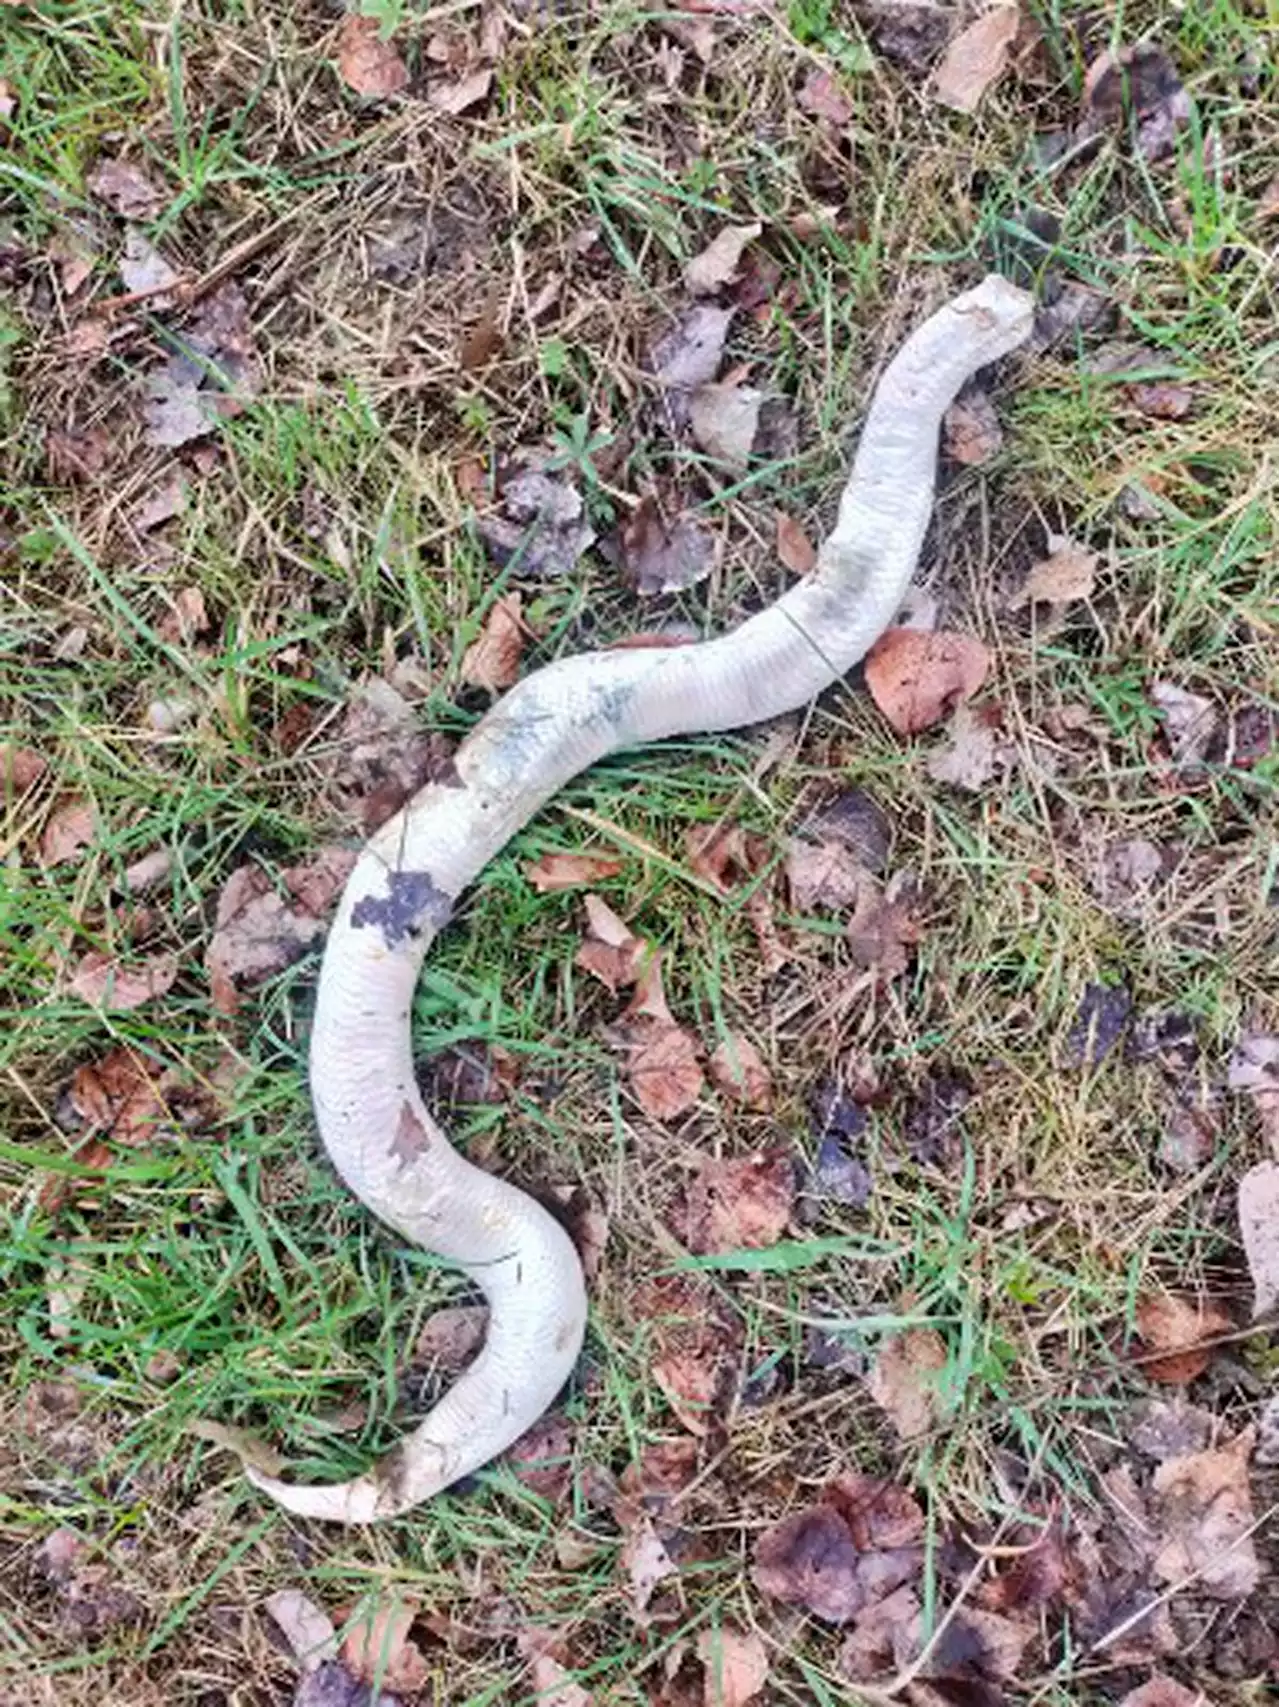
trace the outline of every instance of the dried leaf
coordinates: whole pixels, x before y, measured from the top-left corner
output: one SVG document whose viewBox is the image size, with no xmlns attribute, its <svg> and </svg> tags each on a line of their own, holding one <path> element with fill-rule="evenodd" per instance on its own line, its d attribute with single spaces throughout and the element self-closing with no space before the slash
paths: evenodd
<svg viewBox="0 0 1280 1707">
<path fill-rule="evenodd" d="M 871 873 L 881 873 L 887 862 L 892 836 L 888 818 L 876 801 L 862 788 L 852 788 L 843 791 L 817 809 L 807 821 L 806 829 L 825 844 L 838 843 L 846 847 L 865 870 Z"/>
<path fill-rule="evenodd" d="M 458 79 L 434 83 L 427 95 L 428 104 L 437 111 L 450 116 L 459 116 L 482 101 L 489 95 L 494 75 L 492 67 L 482 64 Z"/>
<path fill-rule="evenodd" d="M 1085 986 L 1080 1005 L 1067 1038 L 1065 1053 L 1067 1063 L 1072 1066 L 1097 1066 L 1124 1035 L 1132 1013 L 1132 998 L 1125 987 L 1090 983 Z"/>
<path fill-rule="evenodd" d="M 769 1071 L 755 1045 L 741 1033 L 731 1033 L 712 1053 L 709 1064 L 711 1081 L 724 1093 L 753 1111 L 767 1112 L 771 1104 L 772 1088 Z"/>
<path fill-rule="evenodd" d="M 327 915 L 357 860 L 349 849 L 325 848 L 305 862 L 280 871 L 280 890 L 275 887 L 266 873 L 256 865 L 243 865 L 230 875 L 219 898 L 215 928 L 205 955 L 213 1002 L 220 1013 L 235 1014 L 239 1005 L 238 988 L 259 983 L 300 959 L 324 933 Z"/>
<path fill-rule="evenodd" d="M 163 639 L 175 644 L 188 644 L 209 630 L 210 622 L 203 594 L 199 586 L 190 585 L 180 588 L 172 597 L 169 611 L 158 621 L 157 630 Z"/>
<path fill-rule="evenodd" d="M 1098 124 L 1117 127 L 1128 113 L 1136 117 L 1139 152 L 1151 162 L 1173 153 L 1177 132 L 1191 120 L 1193 106 L 1166 51 L 1152 42 L 1121 49 L 1118 57 L 1106 52 L 1090 65 L 1085 76 L 1085 95 L 1090 114 Z"/>
<path fill-rule="evenodd" d="M 122 966 L 117 958 L 91 950 L 80 959 L 68 983 L 68 992 L 89 1004 L 109 1013 L 131 1011 L 165 995 L 175 982 L 178 971 L 177 956 L 165 953 L 154 954 L 132 967 Z"/>
<path fill-rule="evenodd" d="M 264 1608 L 283 1634 L 300 1669 L 306 1674 L 337 1657 L 337 1640 L 333 1623 L 324 1611 L 299 1590 L 287 1588 L 275 1592 L 265 1599 Z"/>
<path fill-rule="evenodd" d="M 7 795 L 25 794 L 46 772 L 47 764 L 43 757 L 33 749 L 15 745 L 11 743 L 0 743 L 0 791 Z"/>
<path fill-rule="evenodd" d="M 1180 1101 L 1171 1112 L 1157 1149 L 1158 1159 L 1175 1173 L 1186 1175 L 1195 1173 L 1211 1159 L 1214 1152 L 1216 1135 L 1214 1123 L 1207 1109 Z"/>
<path fill-rule="evenodd" d="M 1260 1115 L 1264 1131 L 1274 1153 L 1280 1152 L 1280 1044 L 1274 1032 L 1262 1032 L 1243 1035 L 1229 1062 L 1227 1080 L 1229 1088 L 1249 1095 Z"/>
<path fill-rule="evenodd" d="M 792 907 L 802 913 L 820 909 L 839 910 L 856 905 L 862 896 L 868 880 L 868 875 L 854 850 L 841 840 L 824 841 L 816 845 L 796 838 L 789 840 L 785 861 L 785 871 Z"/>
<path fill-rule="evenodd" d="M 774 1148 L 741 1158 L 707 1159 L 693 1182 L 686 1189 L 672 1217 L 673 1226 L 691 1253 L 706 1254 L 770 1247 L 786 1232 L 793 1207 L 796 1183 L 794 1162 L 786 1149 Z"/>
<path fill-rule="evenodd" d="M 753 1631 L 743 1631 L 731 1625 L 721 1625 L 703 1631 L 698 1638 L 696 1653 L 704 1668 L 703 1696 L 705 1707 L 744 1707 L 759 1695 L 768 1679 L 769 1667 L 767 1650 L 761 1637 Z"/>
<path fill-rule="evenodd" d="M 657 1343 L 650 1373 L 683 1427 L 697 1437 L 707 1436 L 725 1402 L 737 1371 L 742 1341 L 741 1323 L 729 1313 L 706 1282 L 686 1275 L 659 1276 L 643 1287 L 636 1302 L 635 1320 L 650 1323 Z"/>
<path fill-rule="evenodd" d="M 721 308 L 706 304 L 698 304 L 684 314 L 678 322 L 653 345 L 650 354 L 650 365 L 662 391 L 668 418 L 674 431 L 687 425 L 689 417 L 689 394 L 700 386 L 713 380 L 719 367 L 729 326 L 736 311 L 734 307 Z"/>
<path fill-rule="evenodd" d="M 530 468 L 506 481 L 501 494 L 501 513 L 484 516 L 476 524 L 494 562 L 502 566 L 516 562 L 522 575 L 556 579 L 569 573 L 597 536 L 584 517 L 584 502 L 567 475 L 554 476 L 536 468 Z"/>
<path fill-rule="evenodd" d="M 865 665 L 866 682 L 873 699 L 893 728 L 903 735 L 914 734 L 942 720 L 958 704 L 972 697 L 985 681 L 991 658 L 983 643 L 971 636 L 945 631 L 924 632 L 904 627 L 887 630 L 868 654 Z"/>
<path fill-rule="evenodd" d="M 145 499 L 130 511 L 129 522 L 139 532 L 150 532 L 183 511 L 186 501 L 186 485 L 180 474 L 175 473 Z"/>
<path fill-rule="evenodd" d="M 142 231 L 130 226 L 126 234 L 125 252 L 119 264 L 120 277 L 128 292 L 150 296 L 150 307 L 157 310 L 172 306 L 174 299 L 172 292 L 182 279 L 181 273 L 167 262 Z"/>
<path fill-rule="evenodd" d="M 366 834 L 378 828 L 426 783 L 455 778 L 450 745 L 442 736 L 424 731 L 413 708 L 399 691 L 379 676 L 362 683 L 351 698 L 335 743 L 332 784 L 344 809 L 357 815 Z"/>
<path fill-rule="evenodd" d="M 480 634 L 464 654 L 459 675 L 464 684 L 497 693 L 513 685 L 518 678 L 526 631 L 521 615 L 522 599 L 518 592 L 499 597 L 490 607 Z"/>
<path fill-rule="evenodd" d="M 885 1339 L 867 1376 L 866 1385 L 872 1399 L 888 1416 L 902 1440 L 909 1441 L 927 1434 L 945 1413 L 944 1395 L 938 1379 L 948 1364 L 946 1344 L 936 1329 L 917 1327 Z"/>
<path fill-rule="evenodd" d="M 793 517 L 781 511 L 775 512 L 777 553 L 784 566 L 797 575 L 807 575 L 816 564 L 818 553 L 801 524 Z"/>
<path fill-rule="evenodd" d="M 1045 603 L 1058 606 L 1089 598 L 1093 591 L 1099 554 L 1081 546 L 1067 537 L 1055 538 L 1049 540 L 1050 556 L 1032 566 L 1023 585 L 1009 602 L 1009 609 L 1018 609 L 1028 604 Z"/>
<path fill-rule="evenodd" d="M 506 1457 L 519 1481 L 537 1495 L 553 1503 L 559 1502 L 567 1493 L 572 1475 L 573 1455 L 573 1438 L 569 1424 L 562 1413 L 552 1412 L 545 1414 L 509 1448 Z"/>
<path fill-rule="evenodd" d="M 857 965 L 876 970 L 882 983 L 898 976 L 906 970 L 910 958 L 909 951 L 920 941 L 921 925 L 911 887 L 895 879 L 883 893 L 875 880 L 867 875 L 847 931 L 851 954 Z"/>
<path fill-rule="evenodd" d="M 731 383 L 707 383 L 693 392 L 689 400 L 690 427 L 696 443 L 715 461 L 736 472 L 746 470 L 755 441 L 765 394 L 755 388 Z"/>
<path fill-rule="evenodd" d="M 801 109 L 838 127 L 848 125 L 853 113 L 853 104 L 830 74 L 817 68 L 808 77 L 797 94 L 797 103 Z"/>
<path fill-rule="evenodd" d="M 86 181 L 89 190 L 125 219 L 149 222 L 157 218 L 167 199 L 140 167 L 121 160 L 105 160 L 98 165 Z"/>
<path fill-rule="evenodd" d="M 860 1556 L 844 1519 L 831 1507 L 825 1504 L 808 1507 L 763 1531 L 757 1538 L 753 1550 L 752 1578 L 759 1591 L 790 1606 L 800 1606 L 828 1623 L 841 1624 L 855 1617 L 867 1598 L 858 1574 Z"/>
<path fill-rule="evenodd" d="M 570 1677 L 565 1661 L 566 1655 L 563 1646 L 554 1632 L 544 1629 L 527 1629 L 516 1632 L 516 1646 L 530 1666 L 530 1679 L 539 1707 L 593 1707 L 594 1696 Z"/>
<path fill-rule="evenodd" d="M 664 1542 L 650 1519 L 642 1518 L 629 1535 L 619 1557 L 619 1567 L 627 1579 L 633 1609 L 637 1615 L 645 1614 L 655 1591 L 660 1584 L 678 1572 L 678 1566 L 671 1557 Z"/>
<path fill-rule="evenodd" d="M 600 980 L 613 993 L 634 983 L 643 965 L 652 952 L 649 944 L 635 935 L 600 897 L 588 894 L 584 899 L 589 935 L 575 957 L 575 964 Z"/>
<path fill-rule="evenodd" d="M 1161 1543 L 1152 1566 L 1158 1579 L 1174 1584 L 1195 1573 L 1198 1592 L 1216 1599 L 1235 1600 L 1250 1594 L 1261 1580 L 1262 1571 L 1250 1532 L 1253 1522 L 1248 1466 L 1255 1435 L 1250 1427 L 1224 1447 L 1172 1459 L 1155 1469 L 1152 1485 Z"/>
<path fill-rule="evenodd" d="M 1231 1316 L 1208 1301 L 1194 1303 L 1176 1294 L 1158 1293 L 1139 1299 L 1135 1311 L 1135 1324 L 1144 1343 L 1153 1350 L 1170 1354 L 1157 1358 L 1143 1358 L 1142 1369 L 1151 1380 L 1174 1385 L 1185 1385 L 1207 1368 L 1212 1352 L 1197 1343 L 1229 1331 L 1233 1325 Z"/>
<path fill-rule="evenodd" d="M 1238 1187 L 1237 1208 L 1241 1238 L 1254 1286 L 1253 1320 L 1260 1320 L 1275 1311 L 1280 1297 L 1280 1170 L 1275 1162 L 1265 1161 L 1256 1165 L 1243 1176 Z"/>
<path fill-rule="evenodd" d="M 606 880 L 617 875 L 623 868 L 623 860 L 599 854 L 554 851 L 542 855 L 536 861 L 524 865 L 524 874 L 539 894 L 551 893 Z"/>
<path fill-rule="evenodd" d="M 98 827 L 96 808 L 88 801 L 78 798 L 73 798 L 60 805 L 46 821 L 40 840 L 40 862 L 44 867 L 49 868 L 72 860 L 84 849 L 93 843 Z"/>
<path fill-rule="evenodd" d="M 339 34 L 337 57 L 337 67 L 340 78 L 354 93 L 371 98 L 386 98 L 402 92 L 408 84 L 408 71 L 401 57 L 389 40 L 382 39 L 380 20 L 353 12 L 344 17 Z"/>
<path fill-rule="evenodd" d="M 1193 769 L 1202 762 L 1218 731 L 1218 717 L 1216 708 L 1211 700 L 1167 681 L 1155 681 L 1149 687 L 1148 696 L 1160 713 L 1172 757 L 1179 768 Z"/>
<path fill-rule="evenodd" d="M 646 496 L 629 517 L 619 536 L 622 563 L 636 592 L 644 596 L 677 591 L 699 583 L 713 572 L 719 556 L 719 542 L 689 515 L 679 514 L 669 520 L 664 517 L 655 498 Z"/>
<path fill-rule="evenodd" d="M 431 1367 L 447 1375 L 457 1375 L 470 1363 L 483 1344 L 487 1329 L 489 1312 L 485 1305 L 445 1307 L 435 1311 L 426 1321 L 414 1344 L 411 1361 L 415 1367 Z"/>
<path fill-rule="evenodd" d="M 409 1636 L 417 1611 L 416 1607 L 398 1602 L 383 1606 L 368 1602 L 340 1614 L 340 1621 L 346 1628 L 341 1642 L 340 1659 L 353 1675 L 366 1684 L 411 1694 L 426 1688 L 431 1676 L 431 1669 L 420 1647 Z"/>
<path fill-rule="evenodd" d="M 1019 28 L 1019 12 L 1017 6 L 999 5 L 982 14 L 952 41 L 931 80 L 931 91 L 934 99 L 953 110 L 967 114 L 975 112 L 987 90 L 1002 75 Z"/>
<path fill-rule="evenodd" d="M 921 1609 L 917 1594 L 909 1584 L 904 1584 L 883 1599 L 865 1608 L 857 1614 L 853 1627 L 842 1646 L 839 1661 L 840 1673 L 855 1683 L 869 1682 L 892 1671 L 901 1645 L 903 1632 L 911 1628 L 919 1618 Z"/>
<path fill-rule="evenodd" d="M 212 395 L 202 391 L 191 381 L 178 379 L 163 369 L 147 377 L 143 412 L 147 424 L 145 436 L 148 444 L 158 448 L 176 448 L 206 435 L 214 429 L 218 419 Z"/>
<path fill-rule="evenodd" d="M 676 1119 L 694 1106 L 704 1087 L 704 1079 L 697 1045 L 691 1034 L 678 1025 L 657 1020 L 651 1020 L 630 1028 L 626 1075 L 636 1102 L 654 1119 L 665 1121 Z"/>
<path fill-rule="evenodd" d="M 1164 1674 L 1157 1673 L 1146 1682 L 1134 1689 L 1130 1690 L 1120 1702 L 1118 1707 L 1210 1707 L 1202 1692 L 1191 1690 Z"/>
<path fill-rule="evenodd" d="M 999 734 L 999 713 L 996 707 L 973 707 L 962 703 L 955 711 L 948 733 L 950 744 L 931 753 L 926 763 L 927 772 L 936 781 L 972 792 L 979 792 L 988 784 L 997 770 L 1008 763 L 1006 747 Z"/>
<path fill-rule="evenodd" d="M 762 234 L 762 224 L 756 224 L 724 227 L 704 250 L 689 262 L 685 270 L 685 282 L 694 295 L 709 295 L 735 280 L 744 248 Z"/>
<path fill-rule="evenodd" d="M 985 391 L 973 386 L 966 388 L 946 412 L 943 422 L 943 446 L 945 454 L 953 461 L 968 466 L 980 465 L 989 461 L 999 453 L 1003 444 L 1003 432 L 993 404 Z"/>
<path fill-rule="evenodd" d="M 103 473 L 109 461 L 110 443 L 104 430 L 98 426 L 87 430 L 72 429 L 67 431 L 51 430 L 45 437 L 46 462 L 51 480 L 60 483 L 77 483 L 91 480 Z"/>
</svg>

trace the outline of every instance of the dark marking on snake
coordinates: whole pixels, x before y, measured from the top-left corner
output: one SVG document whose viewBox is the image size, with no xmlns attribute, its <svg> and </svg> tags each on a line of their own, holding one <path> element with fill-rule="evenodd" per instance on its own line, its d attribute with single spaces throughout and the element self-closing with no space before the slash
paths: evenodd
<svg viewBox="0 0 1280 1707">
<path fill-rule="evenodd" d="M 402 1170 L 427 1153 L 431 1145 L 431 1133 L 407 1101 L 402 1107 L 392 1142 L 388 1152 L 390 1157 L 399 1160 Z"/>
<path fill-rule="evenodd" d="M 375 926 L 382 930 L 384 941 L 389 948 L 417 935 L 424 923 L 438 932 L 448 920 L 452 911 L 453 899 L 436 886 L 427 871 L 392 870 L 387 875 L 387 894 L 381 897 L 368 895 L 359 900 L 352 909 L 351 922 L 354 927 Z"/>
</svg>

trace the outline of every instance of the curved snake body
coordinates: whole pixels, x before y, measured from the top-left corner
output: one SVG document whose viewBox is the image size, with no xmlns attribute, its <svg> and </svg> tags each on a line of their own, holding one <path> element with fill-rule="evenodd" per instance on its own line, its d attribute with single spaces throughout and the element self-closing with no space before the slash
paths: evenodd
<svg viewBox="0 0 1280 1707">
<path fill-rule="evenodd" d="M 417 1428 L 365 1475 L 337 1485 L 301 1486 L 249 1469 L 253 1482 L 293 1513 L 357 1524 L 400 1514 L 491 1460 L 529 1428 L 556 1397 L 577 1359 L 588 1315 L 578 1254 L 561 1226 L 530 1197 L 461 1158 L 431 1118 L 416 1088 L 410 1037 L 411 1004 L 423 957 L 462 893 L 493 856 L 568 780 L 610 752 L 681 733 L 720 731 L 769 719 L 804 705 L 855 665 L 895 616 L 912 576 L 931 511 L 941 416 L 968 377 L 1023 342 L 1032 324 L 1031 298 L 993 275 L 928 318 L 900 347 L 876 387 L 834 529 L 822 546 L 814 571 L 769 607 L 723 637 L 685 648 L 591 653 L 554 662 L 523 680 L 495 705 L 457 750 L 451 776 L 428 785 L 369 842 L 349 880 L 325 948 L 310 1050 L 311 1084 L 319 1131 L 336 1171 L 370 1211 L 404 1238 L 457 1263 L 481 1289 L 491 1309 L 487 1337 L 478 1357 Z"/>
</svg>

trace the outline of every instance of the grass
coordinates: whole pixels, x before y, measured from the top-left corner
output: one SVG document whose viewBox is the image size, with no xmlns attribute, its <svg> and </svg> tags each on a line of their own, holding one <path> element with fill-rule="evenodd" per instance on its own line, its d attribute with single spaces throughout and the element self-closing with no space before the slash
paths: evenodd
<svg viewBox="0 0 1280 1707">
<path fill-rule="evenodd" d="M 778 1701 L 847 1699 L 829 1634 L 773 1624 L 745 1572 L 753 1535 L 848 1465 L 884 1470 L 928 1493 L 934 1533 L 1008 1518 L 1007 1456 L 1037 1467 L 1030 1488 L 1087 1508 L 1098 1444 L 1123 1439 L 1125 1404 L 1146 1385 L 1116 1347 L 1140 1290 L 1158 1281 L 1242 1298 L 1233 1183 L 1259 1148 L 1245 1108 L 1221 1104 L 1211 1163 L 1175 1181 L 1154 1160 L 1170 1093 L 1153 1067 L 1064 1070 L 1061 1050 L 1087 984 L 1125 981 L 1138 1008 L 1174 1006 L 1196 1017 L 1212 1075 L 1244 1027 L 1274 1020 L 1274 761 L 1212 769 L 1194 788 L 1159 769 L 1150 681 L 1171 679 L 1233 712 L 1274 702 L 1274 226 L 1257 209 L 1274 165 L 1272 38 L 1253 10 L 1227 1 L 1117 9 L 1114 41 L 1161 40 L 1198 104 L 1172 167 L 1151 169 L 1122 138 L 1054 169 L 1036 164 L 1034 136 L 1071 123 L 1099 22 L 1083 48 L 1064 8 L 1040 7 L 1049 68 L 1001 83 L 972 122 L 927 104 L 915 80 L 875 58 L 844 7 L 799 3 L 771 22 L 717 24 L 715 58 L 666 87 L 659 30 L 637 6 L 514 32 L 489 107 L 462 122 L 360 103 L 333 77 L 328 10 L 68 4 L 0 15 L 9 89 L 4 224 L 27 250 L 0 325 L 5 468 L 0 694 L 5 734 L 47 758 L 48 779 L 6 807 L 0 921 L 6 1198 L 3 1324 L 14 1432 L 0 1486 L 8 1567 L 0 1664 L 54 1701 L 281 1701 L 291 1675 L 254 1611 L 271 1587 L 298 1584 L 331 1608 L 391 1590 L 472 1627 L 472 1640 L 432 1647 L 438 1698 L 468 1706 L 527 1698 L 527 1674 L 492 1624 L 494 1604 L 570 1630 L 583 1683 L 609 1701 L 643 1701 L 675 1644 L 727 1620 L 766 1631 Z M 633 1313 L 642 1279 L 679 1258 L 663 1216 L 699 1156 L 782 1141 L 811 1158 L 816 1083 L 870 1057 L 886 1090 L 866 1140 L 875 1191 L 863 1215 L 827 1206 L 786 1248 L 705 1275 L 743 1330 L 742 1376 L 771 1396 L 741 1407 L 690 1523 L 703 1558 L 683 1573 L 678 1620 L 648 1631 L 632 1621 L 616 1577 L 618 1543 L 576 1490 L 567 1518 L 501 1468 L 375 1534 L 307 1530 L 266 1511 L 224 1457 L 184 1432 L 202 1416 L 254 1426 L 315 1475 L 354 1471 L 404 1427 L 403 1351 L 432 1309 L 461 1295 L 451 1271 L 393 1243 L 340 1191 L 317 1154 L 305 1093 L 305 1040 L 315 958 L 272 980 L 232 1023 L 212 1011 L 202 961 L 219 887 L 246 857 L 277 868 L 354 829 L 332 799 L 333 728 L 355 680 L 411 656 L 429 678 L 423 721 L 457 737 L 482 707 L 460 688 L 460 658 L 500 589 L 455 484 L 459 464 L 551 435 L 603 531 L 654 475 L 697 481 L 700 459 L 648 425 L 639 356 L 683 296 L 679 269 L 724 220 L 764 219 L 783 290 L 760 324 L 741 315 L 731 347 L 798 409 L 799 451 L 706 498 L 728 535 L 725 573 L 661 610 L 710 633 L 786 584 L 772 546 L 775 505 L 822 530 L 874 370 L 931 297 L 988 263 L 1026 256 L 1029 208 L 1054 216 L 1053 269 L 1107 291 L 1129 327 L 1196 386 L 1189 419 L 1144 419 L 1088 370 L 1090 347 L 1027 359 L 997 393 L 1007 442 L 994 464 L 946 477 L 922 570 L 950 624 L 983 635 L 1016 764 L 1004 783 L 968 797 L 928 777 L 929 742 L 896 739 L 856 686 L 836 690 L 787 728 L 621 755 L 578 780 L 490 866 L 431 958 L 414 1007 L 421 1056 L 464 1042 L 509 1050 L 524 1076 L 507 1102 L 458 1112 L 456 1139 L 537 1187 L 582 1185 L 612 1218 L 587 1358 L 567 1400 L 577 1465 L 621 1468 L 674 1425 L 651 1375 L 653 1326 Z M 118 229 L 85 194 L 84 175 L 124 140 L 165 191 L 151 236 L 198 276 L 250 233 L 277 230 L 242 274 L 268 379 L 261 401 L 217 433 L 218 461 L 163 533 L 140 538 L 123 521 L 167 461 L 141 441 L 134 386 L 169 334 L 145 309 L 97 364 L 69 364 L 59 343 L 71 316 L 43 257 L 79 223 L 101 250 L 93 289 L 108 296 Z M 763 836 L 776 859 L 810 806 L 849 784 L 869 790 L 893 822 L 893 864 L 922 880 L 929 923 L 911 972 L 875 993 L 831 920 L 788 919 L 798 958 L 767 981 L 741 900 L 714 898 L 688 869 L 684 832 L 725 818 Z M 625 857 L 606 898 L 668 952 L 672 1006 L 705 1040 L 745 1029 L 773 1068 L 776 1111 L 744 1116 L 712 1098 L 672 1131 L 639 1116 L 601 1032 L 617 1007 L 574 972 L 578 899 L 534 896 L 521 869 L 542 851 L 606 840 Z M 218 1128 L 124 1155 L 53 1217 L 37 1205 L 30 1159 L 66 1156 L 59 1101 L 73 1069 L 120 1043 L 219 1091 Z M 857 1381 L 806 1364 L 812 1319 L 841 1319 L 860 1343 L 922 1318 L 944 1335 L 953 1422 L 918 1446 L 897 1441 Z M 174 991 L 133 1013 L 102 1015 L 65 994 L 64 969 L 81 948 L 127 942 L 136 910 L 111 890 L 132 858 L 163 846 L 172 874 L 147 901 L 149 939 L 182 958 Z M 124 1555 L 142 1621 L 85 1644 L 60 1627 L 32 1556 L 59 1522 Z M 570 580 L 527 588 L 534 664 L 653 624 L 609 568 L 590 558 Z M 1049 633 L 1008 614 L 1007 597 L 1056 531 L 1104 554 L 1097 596 Z M 1100 849 L 1135 835 L 1180 851 L 1176 868 L 1138 924 L 1105 909 L 1092 884 Z M 938 1072 L 974 1083 L 956 1166 L 924 1168 L 904 1159 L 903 1120 Z M 94 801 L 101 830 L 81 862 L 44 870 L 32 852 L 50 810 L 70 794 Z M 79 486 L 50 480 L 42 440 L 66 426 L 104 426 L 114 447 L 108 474 Z M 844 67 L 853 144 L 827 136 L 795 106 L 794 86 L 817 63 Z M 370 282 L 368 246 L 406 222 L 430 234 L 434 258 L 398 281 Z M 496 287 L 511 324 L 498 360 L 468 375 L 455 354 Z M 198 647 L 163 638 L 173 595 L 198 583 L 215 622 Z M 30 1398 L 58 1379 L 81 1390 L 77 1418 L 31 1424 Z M 190 693 L 197 718 L 160 741 L 143 722 L 150 700 Z M 64 1339 L 50 1336 L 49 1289 L 62 1264 L 81 1285 Z M 1028 1698 L 1102 1701 L 1108 1681 L 1066 1671 Z M 1251 1414 L 1247 1369 L 1215 1395 L 1226 1429 Z M 840 229 L 801 243 L 788 222 L 835 202 Z M 290 754 L 276 730 L 300 705 L 319 733 Z M 570 279 L 544 321 L 526 308 L 552 272 Z M 1139 480 L 1156 495 L 1152 519 L 1127 516 L 1120 497 Z M 556 1552 L 567 1534 L 595 1551 L 571 1569 Z M 572 239 L 590 224 L 601 248 L 581 264 Z M 147 1374 L 158 1351 L 179 1362 L 166 1385 Z M 1246 1351 L 1265 1376 L 1275 1349 L 1256 1339 Z"/>
</svg>

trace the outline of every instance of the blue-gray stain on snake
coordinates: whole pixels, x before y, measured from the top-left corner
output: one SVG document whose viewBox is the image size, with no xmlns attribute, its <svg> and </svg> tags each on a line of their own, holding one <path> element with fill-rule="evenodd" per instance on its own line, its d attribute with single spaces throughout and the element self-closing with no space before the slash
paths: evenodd
<svg viewBox="0 0 1280 1707">
<path fill-rule="evenodd" d="M 387 875 L 387 894 L 382 897 L 368 895 L 359 900 L 352 909 L 351 922 L 355 927 L 375 926 L 381 928 L 386 946 L 393 947 L 417 935 L 423 923 L 438 931 L 446 923 L 452 911 L 453 899 L 436 885 L 427 871 L 392 870 Z"/>
</svg>

